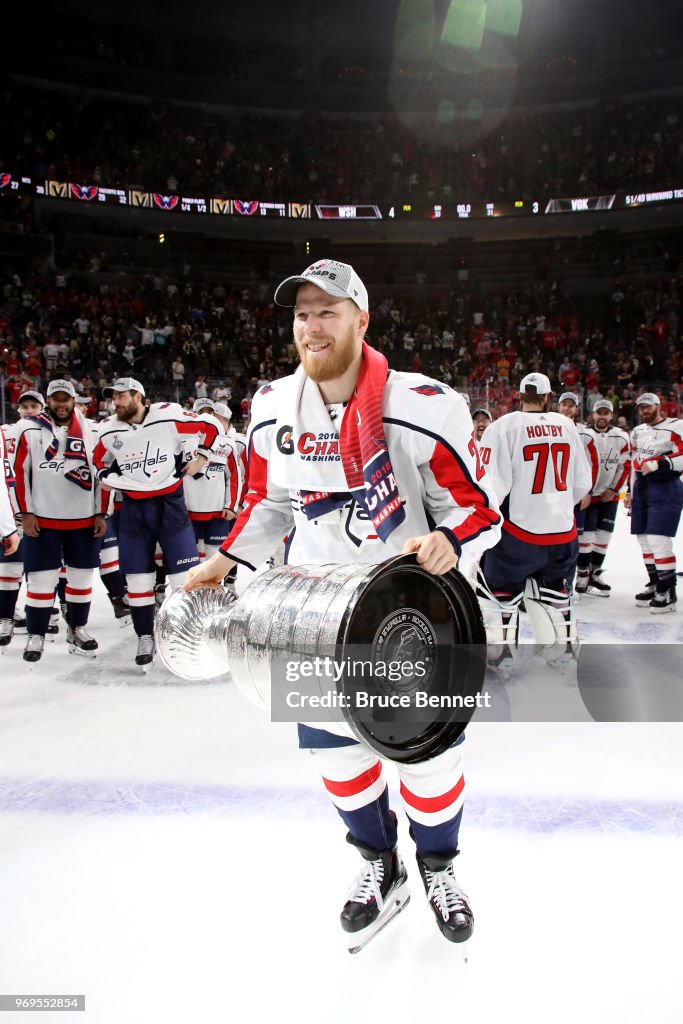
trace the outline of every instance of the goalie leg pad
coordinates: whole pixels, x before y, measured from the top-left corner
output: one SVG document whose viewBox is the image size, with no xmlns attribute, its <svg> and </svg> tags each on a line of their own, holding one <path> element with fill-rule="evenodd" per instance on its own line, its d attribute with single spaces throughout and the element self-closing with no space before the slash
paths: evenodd
<svg viewBox="0 0 683 1024">
<path fill-rule="evenodd" d="M 519 606 L 523 596 L 522 592 L 512 595 L 500 595 L 491 591 L 481 576 L 476 591 L 484 622 L 487 640 L 487 663 L 504 671 L 510 667 L 515 658 L 518 644 L 519 620 Z"/>
<path fill-rule="evenodd" d="M 571 593 L 564 581 L 538 581 L 530 578 L 526 583 L 524 597 L 526 609 L 537 644 L 541 647 L 541 654 L 548 664 L 564 671 L 569 663 L 578 656 L 579 640 Z"/>
</svg>

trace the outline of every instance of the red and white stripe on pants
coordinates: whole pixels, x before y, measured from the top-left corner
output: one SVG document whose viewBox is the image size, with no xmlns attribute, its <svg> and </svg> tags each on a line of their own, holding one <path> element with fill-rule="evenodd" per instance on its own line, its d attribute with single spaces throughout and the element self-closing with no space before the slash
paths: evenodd
<svg viewBox="0 0 683 1024">
<path fill-rule="evenodd" d="M 400 781 L 400 793 L 406 813 L 411 820 L 428 827 L 439 825 L 454 818 L 462 808 L 464 801 L 464 786 L 462 746 L 458 745 L 431 759 L 419 764 L 402 764 L 394 762 Z M 315 749 L 315 754 L 324 784 L 335 805 L 342 811 L 358 810 L 376 800 L 387 786 L 381 759 L 363 744 L 351 746 Z"/>
</svg>

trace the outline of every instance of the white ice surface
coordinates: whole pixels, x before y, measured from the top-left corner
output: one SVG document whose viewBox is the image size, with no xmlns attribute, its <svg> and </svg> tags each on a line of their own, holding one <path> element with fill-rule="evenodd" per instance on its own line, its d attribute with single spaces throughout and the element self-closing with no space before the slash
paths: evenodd
<svg viewBox="0 0 683 1024">
<path fill-rule="evenodd" d="M 469 727 L 467 745 L 468 794 L 456 872 L 473 905 L 477 922 L 468 965 L 461 964 L 437 930 L 422 893 L 404 823 L 400 843 L 407 859 L 413 900 L 396 921 L 359 956 L 348 956 L 337 919 L 347 886 L 358 869 L 357 854 L 343 842 L 344 828 L 323 794 L 308 755 L 297 750 L 294 725 L 274 724 L 240 697 L 229 682 L 186 685 L 157 667 L 145 677 L 133 665 L 133 631 L 116 626 L 99 584 L 89 627 L 101 644 L 96 661 L 67 656 L 62 635 L 30 673 L 21 658 L 23 638 L 17 637 L 0 661 L 0 993 L 86 993 L 84 1017 L 56 1013 L 55 1017 L 98 1024 L 167 1024 L 257 1021 L 421 1023 L 437 1020 L 531 1024 L 680 1024 L 683 1014 L 679 969 L 683 894 L 683 724 L 482 722 Z M 579 606 L 583 635 L 607 642 L 681 642 L 683 615 L 651 616 L 631 603 L 644 578 L 639 552 L 622 515 L 606 564 L 614 596 L 584 599 Z M 546 672 L 535 664 L 528 674 L 541 700 Z M 568 718 L 578 705 L 571 683 L 564 683 Z M 28 1022 L 34 1015 L 9 1012 L 0 1021 Z"/>
</svg>

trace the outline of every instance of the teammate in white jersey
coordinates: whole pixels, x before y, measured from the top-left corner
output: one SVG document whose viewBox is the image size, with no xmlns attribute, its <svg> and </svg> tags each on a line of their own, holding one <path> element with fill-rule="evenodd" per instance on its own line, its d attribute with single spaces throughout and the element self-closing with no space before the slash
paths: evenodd
<svg viewBox="0 0 683 1024">
<path fill-rule="evenodd" d="M 2 551 L 5 556 L 11 556 L 18 548 L 20 539 L 15 520 L 13 508 L 11 504 L 7 475 L 5 448 L 3 434 L 0 430 L 0 464 L 4 468 L 0 476 L 0 539 L 2 543 Z"/>
<path fill-rule="evenodd" d="M 91 606 L 93 569 L 99 564 L 100 540 L 106 529 L 105 518 L 100 508 L 100 492 L 93 474 L 93 440 L 88 422 L 75 407 L 76 392 L 70 381 L 54 380 L 47 388 L 47 408 L 40 415 L 22 420 L 18 427 L 15 463 L 17 505 L 22 517 L 24 558 L 28 579 L 26 607 L 28 637 L 23 657 L 28 662 L 38 661 L 42 655 L 56 588 L 62 563 L 66 568 L 67 643 L 71 652 L 95 657 L 97 642 L 85 631 Z"/>
<path fill-rule="evenodd" d="M 641 422 L 632 430 L 631 441 L 632 470 L 631 477 L 631 533 L 636 535 L 641 548 L 648 577 L 648 585 L 635 597 L 636 605 L 650 608 L 651 613 L 660 614 L 675 611 L 677 603 L 676 582 L 676 560 L 673 547 L 673 539 L 676 535 L 683 505 L 683 420 L 662 417 L 659 396 L 650 392 L 639 395 L 636 403 Z"/>
<path fill-rule="evenodd" d="M 491 644 L 489 649 L 490 659 L 504 670 L 509 669 L 516 645 L 519 607 L 522 597 L 545 660 L 562 670 L 569 663 L 578 645 L 569 580 L 573 577 L 579 548 L 573 507 L 578 503 L 588 504 L 592 477 L 583 446 L 573 421 L 558 412 L 550 412 L 551 385 L 547 376 L 536 371 L 525 376 L 520 384 L 521 410 L 504 415 L 486 428 L 481 443 L 482 458 L 489 471 L 504 518 L 501 541 L 484 555 L 483 567 L 484 582 L 479 594 Z"/>
<path fill-rule="evenodd" d="M 579 554 L 575 590 L 579 593 L 586 593 L 603 597 L 610 597 L 611 588 L 604 578 L 603 567 L 608 547 L 615 525 L 620 492 L 628 480 L 630 469 L 630 443 L 628 434 L 612 423 L 614 411 L 612 403 L 606 399 L 598 399 L 593 406 L 593 426 L 585 428 L 597 457 L 598 467 L 591 491 L 591 503 L 584 511 L 583 530 L 579 537 Z"/>
<path fill-rule="evenodd" d="M 144 668 L 154 660 L 153 629 L 155 602 L 155 551 L 160 545 L 172 590 L 181 584 L 188 569 L 198 563 L 196 543 L 183 496 L 182 478 L 185 473 L 192 475 L 203 469 L 219 432 L 217 424 L 208 422 L 172 403 L 157 403 L 147 407 L 144 402 L 145 393 L 142 384 L 134 378 L 118 378 L 112 386 L 103 389 L 104 396 L 113 398 L 115 414 L 101 423 L 94 459 L 103 488 L 122 492 L 119 526 L 119 562 L 127 580 L 128 601 L 138 642 L 136 663 Z M 187 464 L 184 459 L 184 441 L 198 436 L 197 456 Z"/>
<path fill-rule="evenodd" d="M 0 551 L 0 647 L 7 646 L 11 641 L 16 629 L 25 629 L 26 624 L 25 619 L 16 609 L 19 592 L 24 571 L 23 560 L 23 546 L 20 540 L 12 552 Z M 4 443 L 4 477 L 10 498 L 13 514 L 17 514 L 15 487 L 14 460 L 16 449 L 18 423 L 4 424 L 0 427 Z M 38 415 L 44 410 L 45 400 L 39 392 L 30 390 L 21 394 L 17 401 L 17 409 L 20 419 Z M 58 627 L 49 625 L 48 632 L 58 632 Z"/>
<path fill-rule="evenodd" d="M 498 538 L 500 517 L 475 445 L 469 412 L 462 399 L 449 388 L 418 374 L 389 372 L 385 358 L 363 341 L 369 322 L 367 291 L 352 267 L 332 260 L 322 260 L 277 287 L 276 303 L 294 309 L 294 338 L 302 364 L 294 375 L 262 386 L 253 401 L 249 440 L 249 487 L 245 506 L 221 552 L 188 575 L 186 590 L 208 583 L 216 586 L 237 561 L 253 568 L 265 560 L 285 534 L 288 538 L 288 563 L 379 563 L 400 552 L 415 552 L 424 569 L 436 575 L 447 572 L 467 553 L 476 558 Z M 340 921 L 355 948 L 380 926 L 402 896 L 406 873 L 396 848 L 397 829 L 378 755 L 353 739 L 349 729 L 331 724 L 325 728 L 299 725 L 300 746 L 314 750 L 324 783 L 366 864 L 343 910 Z M 442 933 L 451 941 L 464 941 L 470 936 L 473 918 L 465 896 L 455 883 L 453 866 L 464 797 L 460 740 L 446 752 L 419 765 L 397 764 L 424 887 Z"/>
<path fill-rule="evenodd" d="M 200 474 L 184 477 L 184 496 L 197 544 L 198 553 L 201 560 L 212 556 L 220 547 L 230 532 L 231 524 L 238 512 L 239 490 L 239 475 L 233 446 L 224 431 L 224 423 L 208 410 L 214 408 L 214 403 L 207 399 L 199 399 L 195 402 L 193 410 L 200 419 L 214 426 L 218 432 L 210 457 Z M 193 438 L 186 450 L 186 457 L 190 462 L 198 456 L 197 439 Z"/>
</svg>

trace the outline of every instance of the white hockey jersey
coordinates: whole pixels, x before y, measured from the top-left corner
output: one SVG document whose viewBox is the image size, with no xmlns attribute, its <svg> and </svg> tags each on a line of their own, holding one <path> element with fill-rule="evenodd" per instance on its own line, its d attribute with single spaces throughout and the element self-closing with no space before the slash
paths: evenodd
<svg viewBox="0 0 683 1024">
<path fill-rule="evenodd" d="M 504 517 L 503 529 L 520 540 L 537 545 L 558 544 L 572 541 L 577 535 L 573 506 L 591 491 L 592 473 L 583 445 L 573 421 L 557 412 L 517 411 L 503 416 L 486 427 L 480 443 L 482 459 L 488 470 Z"/>
<path fill-rule="evenodd" d="M 628 479 L 630 471 L 630 440 L 627 432 L 611 424 L 603 431 L 599 431 L 595 428 L 584 428 L 591 433 L 598 460 L 598 471 L 592 487 L 593 501 L 599 501 L 602 494 L 608 489 L 619 492 Z M 613 500 L 618 500 L 618 494 Z"/>
<path fill-rule="evenodd" d="M 150 406 L 143 421 L 137 424 L 120 421 L 114 414 L 100 424 L 98 441 L 94 453 L 94 462 L 104 488 L 121 491 L 124 496 L 137 499 L 160 496 L 173 492 L 182 486 L 182 474 L 184 443 L 188 435 L 195 435 L 197 451 L 209 459 L 218 433 L 217 426 L 202 419 L 174 403 L 157 403 Z"/>
<path fill-rule="evenodd" d="M 209 458 L 203 469 L 202 473 L 192 477 L 185 476 L 183 481 L 185 501 L 191 520 L 204 520 L 221 516 L 226 508 L 237 514 L 240 494 L 240 477 L 233 444 L 227 435 L 223 432 L 219 421 L 209 415 L 200 414 L 199 418 L 216 426 L 218 433 Z M 199 453 L 194 436 L 184 450 L 186 461 L 192 461 Z"/>
<path fill-rule="evenodd" d="M 14 514 L 10 499 L 10 487 L 13 483 L 13 472 L 10 461 L 6 453 L 4 433 L 4 427 L 0 432 L 0 464 L 4 468 L 0 478 L 0 539 L 7 538 L 17 531 Z"/>
<path fill-rule="evenodd" d="M 591 490 L 594 490 L 599 471 L 599 458 L 592 429 L 583 423 L 575 423 L 578 435 L 583 445 L 586 456 L 591 472 L 592 483 Z"/>
<path fill-rule="evenodd" d="M 462 398 L 445 385 L 437 384 L 421 375 L 391 371 L 382 395 L 383 424 L 394 477 L 405 511 L 405 520 L 391 532 L 386 544 L 378 537 L 369 514 L 350 494 L 342 507 L 333 508 L 313 519 L 304 514 L 300 490 L 274 483 L 271 463 L 280 461 L 295 448 L 313 466 L 339 459 L 339 431 L 346 406 L 328 406 L 327 422 L 299 428 L 275 427 L 293 378 L 278 379 L 254 396 L 249 435 L 249 486 L 243 510 L 222 548 L 229 557 L 252 568 L 264 561 L 287 535 L 286 561 L 291 564 L 378 563 L 402 551 L 405 541 L 439 528 L 448 536 L 457 551 L 476 560 L 484 550 L 494 545 L 499 538 L 501 517 L 474 440 L 469 412 Z"/>
<path fill-rule="evenodd" d="M 667 456 L 671 461 L 671 468 L 665 465 L 649 474 L 648 479 L 653 481 L 666 479 L 683 472 L 683 419 L 665 418 L 654 426 L 642 423 L 634 428 L 631 435 L 631 447 L 633 476 L 640 475 L 643 462 L 653 460 L 660 462 L 663 456 Z"/>
<path fill-rule="evenodd" d="M 99 510 L 100 497 L 92 457 L 95 442 L 88 422 L 76 408 L 73 415 L 77 418 L 81 436 L 75 443 L 75 454 L 70 458 L 67 449 L 70 427 L 53 424 L 55 451 L 48 455 L 47 448 L 52 438 L 50 433 L 33 416 L 15 423 L 16 439 L 14 466 L 16 481 L 16 501 L 19 512 L 35 514 L 41 527 L 56 529 L 76 529 L 93 525 L 93 517 Z M 75 482 L 80 473 L 81 483 Z M 67 473 L 72 473 L 73 479 L 69 479 Z M 77 469 L 75 475 L 70 467 Z"/>
<path fill-rule="evenodd" d="M 235 428 L 231 425 L 226 432 L 229 440 L 233 446 L 238 472 L 238 490 L 237 507 L 241 507 L 244 503 L 248 485 L 247 439 L 244 434 L 237 432 Z"/>
</svg>

